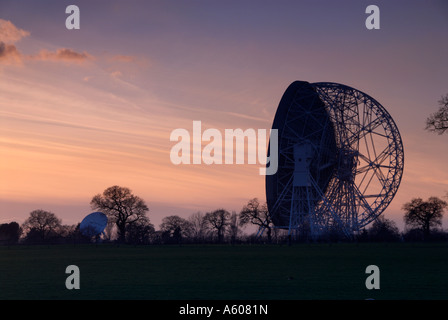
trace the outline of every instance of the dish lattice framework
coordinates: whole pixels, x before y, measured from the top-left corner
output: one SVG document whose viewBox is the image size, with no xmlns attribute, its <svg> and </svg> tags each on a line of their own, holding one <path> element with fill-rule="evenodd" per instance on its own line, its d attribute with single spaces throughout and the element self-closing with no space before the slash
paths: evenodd
<svg viewBox="0 0 448 320">
<path fill-rule="evenodd" d="M 273 129 L 279 129 L 279 169 L 275 175 L 266 176 L 266 197 L 271 218 L 276 227 L 309 236 L 316 237 L 329 230 L 336 230 L 350 237 L 375 219 L 387 208 L 397 191 L 402 177 L 404 164 L 404 153 L 401 137 L 395 122 L 383 106 L 370 96 L 358 90 L 345 85 L 334 83 L 312 83 L 297 81 L 289 86 L 282 98 L 273 123 Z"/>
</svg>

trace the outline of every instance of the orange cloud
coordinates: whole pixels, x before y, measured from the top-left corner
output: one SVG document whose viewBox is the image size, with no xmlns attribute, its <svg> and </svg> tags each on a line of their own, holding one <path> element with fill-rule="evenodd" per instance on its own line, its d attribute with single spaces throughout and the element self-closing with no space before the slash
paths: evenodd
<svg viewBox="0 0 448 320">
<path fill-rule="evenodd" d="M 0 20 L 0 40 L 1 42 L 10 43 L 14 43 L 20 40 L 24 37 L 28 36 L 31 34 L 29 32 L 22 29 L 17 28 L 14 24 L 9 21 L 1 19 Z"/>
<path fill-rule="evenodd" d="M 148 60 L 146 58 L 138 57 L 130 55 L 115 55 L 106 59 L 112 63 L 126 64 L 131 65 L 133 64 L 139 67 L 147 68 L 150 64 Z"/>
<path fill-rule="evenodd" d="M 80 53 L 68 48 L 61 48 L 54 52 L 48 51 L 44 49 L 40 51 L 38 55 L 31 56 L 31 59 L 43 61 L 58 61 L 71 62 L 82 63 L 88 60 L 93 59 L 93 56 L 85 52 Z"/>
<path fill-rule="evenodd" d="M 30 35 L 30 32 L 16 27 L 11 21 L 0 19 L 0 63 L 5 64 L 21 64 L 24 59 L 28 60 L 47 61 L 52 61 L 59 62 L 57 61 L 69 62 L 82 63 L 94 57 L 85 52 L 81 53 L 69 48 L 62 48 L 58 49 L 54 52 L 43 49 L 36 55 L 31 55 L 23 56 L 14 44 L 14 43 L 21 40 L 21 39 Z"/>
<path fill-rule="evenodd" d="M 7 44 L 3 42 L 0 42 L 0 63 L 5 64 L 21 64 L 22 62 L 22 57 L 15 45 L 11 44 Z"/>
<path fill-rule="evenodd" d="M 122 76 L 123 75 L 122 72 L 117 70 L 118 71 L 114 71 L 110 73 L 110 76 L 113 78 L 118 78 Z"/>
<path fill-rule="evenodd" d="M 22 55 L 14 44 L 20 40 L 24 37 L 29 36 L 29 32 L 22 29 L 17 28 L 14 24 L 6 20 L 0 19 L 0 63 L 3 64 L 16 65 L 22 63 Z"/>
<path fill-rule="evenodd" d="M 127 62 L 135 62 L 136 60 L 136 58 L 132 56 L 126 55 L 117 55 L 109 59 L 112 61 Z"/>
</svg>

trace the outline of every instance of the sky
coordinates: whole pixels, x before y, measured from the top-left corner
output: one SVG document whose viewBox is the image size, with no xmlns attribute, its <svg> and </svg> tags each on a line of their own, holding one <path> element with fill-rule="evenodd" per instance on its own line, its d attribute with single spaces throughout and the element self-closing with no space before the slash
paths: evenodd
<svg viewBox="0 0 448 320">
<path fill-rule="evenodd" d="M 372 96 L 384 106 L 397 124 L 404 144 L 405 166 L 400 188 L 384 215 L 403 229 L 403 204 L 416 197 L 446 196 L 448 191 L 448 136 L 424 131 L 426 117 L 437 110 L 439 98 L 448 93 L 448 3 L 444 1 L 374 1 L 380 10 L 380 30 L 368 30 L 365 26 L 367 1 L 267 1 L 263 0 L 225 1 L 208 0 L 173 1 L 16 1 L 0 0 L 0 223 L 15 221 L 22 223 L 33 209 L 53 211 L 66 224 L 76 224 L 91 211 L 90 202 L 93 196 L 114 185 L 130 188 L 134 194 L 144 199 L 150 209 L 148 216 L 157 229 L 163 217 L 171 215 L 186 217 L 197 211 L 205 212 L 220 208 L 238 212 L 253 197 L 265 200 L 264 176 L 258 174 L 260 165 L 174 165 L 170 160 L 170 151 L 174 144 L 169 138 L 173 129 L 184 128 L 192 133 L 192 121 L 201 121 L 203 129 L 270 129 L 280 99 L 289 84 L 296 80 L 312 82 L 336 82 L 351 86 Z M 67 30 L 65 7 L 74 3 L 80 8 L 80 29 Z M 448 229 L 448 213 L 442 226 Z"/>
</svg>

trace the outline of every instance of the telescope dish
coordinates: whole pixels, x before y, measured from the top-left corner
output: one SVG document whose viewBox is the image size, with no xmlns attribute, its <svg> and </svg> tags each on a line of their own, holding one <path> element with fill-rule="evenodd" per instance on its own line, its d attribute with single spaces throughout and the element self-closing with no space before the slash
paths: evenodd
<svg viewBox="0 0 448 320">
<path fill-rule="evenodd" d="M 108 220 L 106 215 L 104 213 L 100 212 L 93 212 L 85 217 L 82 221 L 80 225 L 80 230 L 83 235 L 90 237 L 99 236 L 104 230 L 107 225 Z"/>
<path fill-rule="evenodd" d="M 402 177 L 404 165 L 404 154 L 402 140 L 396 124 L 385 108 L 367 94 L 345 85 L 334 83 L 310 83 L 303 81 L 295 81 L 285 91 L 275 115 L 272 128 L 278 130 L 278 171 L 273 175 L 266 175 L 266 198 L 270 216 L 275 226 L 310 237 L 315 238 L 329 230 L 337 230 L 350 237 L 379 216 L 387 207 L 397 192 Z"/>
</svg>

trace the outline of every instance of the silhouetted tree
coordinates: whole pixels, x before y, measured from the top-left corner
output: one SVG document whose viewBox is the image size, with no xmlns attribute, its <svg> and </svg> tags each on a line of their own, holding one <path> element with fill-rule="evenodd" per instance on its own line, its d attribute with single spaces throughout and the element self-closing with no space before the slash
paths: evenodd
<svg viewBox="0 0 448 320">
<path fill-rule="evenodd" d="M 217 236 L 217 242 L 220 243 L 223 241 L 225 232 L 226 229 L 229 224 L 230 213 L 224 209 L 219 209 L 212 212 L 206 213 L 205 217 L 204 215 L 204 220 L 208 229 L 212 232 L 216 230 Z"/>
<path fill-rule="evenodd" d="M 146 217 L 140 219 L 134 223 L 128 225 L 126 230 L 127 238 L 127 243 L 138 244 L 148 244 L 152 235 L 155 231 L 153 224 L 150 223 L 148 218 Z"/>
<path fill-rule="evenodd" d="M 239 227 L 239 221 L 238 216 L 236 212 L 232 212 L 229 219 L 228 232 L 228 234 L 230 238 L 230 242 L 233 244 L 235 243 L 237 239 L 240 232 Z"/>
<path fill-rule="evenodd" d="M 414 198 L 410 202 L 403 205 L 403 209 L 405 212 L 404 220 L 406 224 L 412 227 L 416 227 L 421 228 L 423 233 L 424 239 L 428 239 L 430 233 L 430 229 L 437 226 L 442 224 L 443 210 L 447 207 L 448 203 L 436 197 L 430 197 L 427 201 L 424 201 L 420 198 Z"/>
<path fill-rule="evenodd" d="M 421 228 L 405 228 L 404 232 L 403 233 L 403 239 L 408 242 L 409 241 L 420 241 L 424 240 L 424 238 L 423 233 Z"/>
<path fill-rule="evenodd" d="M 59 241 L 64 243 L 77 242 L 78 242 L 82 235 L 79 228 L 79 223 L 76 225 L 62 225 L 59 229 L 58 236 L 59 234 Z"/>
<path fill-rule="evenodd" d="M 118 235 L 118 241 L 122 243 L 126 241 L 126 230 L 128 226 L 142 219 L 146 219 L 146 213 L 149 209 L 143 200 L 139 197 L 132 194 L 131 190 L 125 187 L 113 186 L 104 190 L 103 194 L 98 194 L 94 196 L 90 203 L 93 210 L 100 210 L 106 214 L 117 225 Z"/>
<path fill-rule="evenodd" d="M 117 235 L 117 231 L 116 224 L 112 221 L 109 219 L 105 228 L 103 232 L 104 232 L 104 238 L 106 241 L 110 241 Z"/>
<path fill-rule="evenodd" d="M 190 236 L 193 240 L 197 242 L 199 241 L 203 241 L 206 234 L 206 223 L 204 220 L 204 214 L 200 212 L 196 212 L 191 215 L 187 219 L 190 224 L 191 235 Z"/>
<path fill-rule="evenodd" d="M 426 121 L 426 128 L 428 131 L 435 132 L 439 134 L 441 134 L 445 133 L 448 128 L 448 93 L 446 96 L 442 96 L 441 100 L 439 100 L 439 104 L 440 106 L 439 110 L 429 116 Z"/>
<path fill-rule="evenodd" d="M 375 219 L 371 226 L 368 230 L 368 238 L 373 241 L 398 241 L 400 237 L 399 230 L 394 221 L 387 219 L 383 216 L 380 216 L 376 219 Z"/>
<path fill-rule="evenodd" d="M 1 224 L 0 227 L 0 244 L 6 244 L 8 245 L 17 244 L 20 236 L 22 232 L 22 230 L 17 222 L 12 222 L 10 223 Z"/>
<path fill-rule="evenodd" d="M 34 242 L 35 240 L 45 242 L 54 237 L 57 236 L 62 226 L 61 221 L 54 213 L 47 211 L 39 209 L 40 210 L 35 210 L 30 213 L 30 217 L 26 219 L 22 225 L 22 229 L 26 231 L 28 240 Z"/>
<path fill-rule="evenodd" d="M 271 230 L 272 226 L 272 221 L 268 211 L 267 205 L 265 202 L 262 206 L 259 202 L 257 198 L 253 198 L 242 209 L 239 215 L 240 225 L 244 226 L 250 223 L 255 225 L 266 230 L 267 237 L 269 244 L 272 240 Z"/>
<path fill-rule="evenodd" d="M 164 239 L 168 242 L 181 243 L 183 238 L 188 238 L 191 233 L 191 225 L 189 221 L 176 215 L 172 215 L 174 216 L 169 216 L 162 219 L 162 222 L 160 226 L 160 230 L 162 231 Z"/>
<path fill-rule="evenodd" d="M 65 240 L 68 242 L 77 243 L 89 243 L 92 241 L 92 237 L 89 237 L 83 234 L 80 229 L 80 223 L 77 223 L 77 224 L 71 227 L 71 229 L 67 236 L 69 238 Z"/>
</svg>

